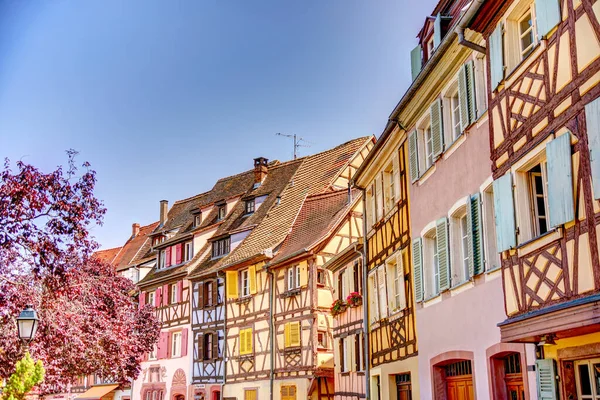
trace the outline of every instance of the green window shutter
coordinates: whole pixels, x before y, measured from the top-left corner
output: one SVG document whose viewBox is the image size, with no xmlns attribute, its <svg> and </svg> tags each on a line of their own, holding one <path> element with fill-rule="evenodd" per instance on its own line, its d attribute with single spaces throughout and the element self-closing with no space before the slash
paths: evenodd
<svg viewBox="0 0 600 400">
<path fill-rule="evenodd" d="M 412 240 L 413 256 L 413 271 L 415 294 L 415 301 L 419 302 L 423 301 L 423 290 L 422 267 L 422 240 L 420 237 Z"/>
<path fill-rule="evenodd" d="M 571 146 L 570 139 L 572 135 L 568 132 L 546 144 L 547 170 L 548 180 L 547 187 L 548 191 L 549 223 L 550 227 L 555 227 L 571 221 L 575 219 L 573 190 L 572 181 L 572 167 Z"/>
<path fill-rule="evenodd" d="M 450 287 L 450 271 L 449 252 L 448 229 L 448 221 L 445 216 L 437 221 L 436 226 L 436 238 L 438 255 L 439 277 L 439 292 L 442 292 Z"/>
<path fill-rule="evenodd" d="M 420 44 L 411 51 L 411 62 L 412 80 L 414 81 L 419 74 L 421 70 L 422 66 L 422 52 Z"/>
<path fill-rule="evenodd" d="M 490 68 L 492 89 L 495 90 L 503 79 L 504 77 L 503 41 L 503 28 L 502 24 L 498 24 L 498 25 L 489 37 L 489 44 Z"/>
<path fill-rule="evenodd" d="M 434 158 L 439 156 L 442 152 L 444 143 L 443 136 L 442 109 L 442 103 L 441 99 L 437 99 L 430 107 L 431 128 L 432 138 L 432 144 L 433 154 Z"/>
<path fill-rule="evenodd" d="M 412 182 L 416 181 L 419 177 L 419 166 L 418 155 L 417 136 L 417 132 L 415 129 L 409 136 L 409 167 L 410 171 L 411 181 Z"/>
<path fill-rule="evenodd" d="M 585 105 L 585 116 L 588 139 L 588 145 L 590 154 L 590 158 L 594 196 L 595 199 L 600 199 L 600 98 L 598 98 Z"/>
<path fill-rule="evenodd" d="M 472 195 L 468 201 L 468 208 L 470 212 L 468 215 L 469 220 L 470 234 L 471 239 L 470 248 L 471 253 L 470 256 L 470 262 L 473 267 L 472 271 L 472 276 L 477 275 L 482 273 L 484 269 L 483 267 L 484 253 L 482 229 L 481 206 L 481 197 L 479 193 Z"/>
<path fill-rule="evenodd" d="M 469 100 L 468 91 L 468 83 L 467 68 L 464 64 L 459 71 L 458 76 L 458 94 L 460 117 L 460 124 L 461 132 L 465 133 L 464 132 L 470 123 Z"/>
<path fill-rule="evenodd" d="M 561 16 L 559 2 L 558 0 L 534 0 L 535 8 L 538 37 L 541 39 L 545 37 L 561 20 Z"/>
<path fill-rule="evenodd" d="M 468 233 L 468 242 L 469 260 L 468 264 L 469 268 L 469 276 L 466 278 L 469 279 L 475 275 L 474 264 L 474 249 L 473 244 L 474 240 L 473 229 L 472 230 L 473 224 L 473 217 L 472 202 L 471 197 L 468 197 L 466 203 L 467 212 L 466 213 L 467 223 L 467 227 L 470 227 Z"/>
<path fill-rule="evenodd" d="M 438 13 L 434 22 L 434 49 L 438 49 L 437 48 L 440 44 L 442 40 L 442 29 L 441 24 L 442 18 L 440 13 Z M 429 55 L 429 58 L 431 58 L 431 55 Z"/>
<path fill-rule="evenodd" d="M 493 182 L 494 200 L 495 219 L 497 246 L 498 253 L 507 250 L 516 246 L 515 211 L 514 206 L 513 195 L 512 176 L 510 172 Z"/>
<path fill-rule="evenodd" d="M 556 378 L 556 369 L 554 359 L 542 359 L 540 360 L 536 360 L 536 366 L 537 388 L 538 400 L 558 400 Z"/>
<path fill-rule="evenodd" d="M 465 63 L 467 82 L 467 93 L 468 99 L 469 117 L 470 123 L 476 122 L 477 116 L 476 89 L 474 66 L 474 61 L 469 61 L 466 65 Z"/>
</svg>

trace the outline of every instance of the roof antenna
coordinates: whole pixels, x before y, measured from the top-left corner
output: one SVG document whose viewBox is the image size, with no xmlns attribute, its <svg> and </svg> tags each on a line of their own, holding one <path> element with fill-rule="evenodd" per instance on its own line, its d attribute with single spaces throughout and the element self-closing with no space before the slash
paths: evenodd
<svg viewBox="0 0 600 400">
<path fill-rule="evenodd" d="M 314 144 L 294 134 L 293 135 L 289 134 L 276 133 L 277 136 L 281 136 L 286 137 L 293 139 L 294 145 L 293 156 L 295 161 L 297 158 L 297 149 L 300 147 L 312 147 L 309 145 Z"/>
</svg>

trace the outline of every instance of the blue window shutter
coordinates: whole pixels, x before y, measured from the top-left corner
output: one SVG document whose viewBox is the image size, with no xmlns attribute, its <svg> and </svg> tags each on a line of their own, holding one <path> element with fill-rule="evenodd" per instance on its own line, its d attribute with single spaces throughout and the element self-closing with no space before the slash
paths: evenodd
<svg viewBox="0 0 600 400">
<path fill-rule="evenodd" d="M 549 218 L 549 223 L 550 227 L 556 227 L 571 221 L 575 218 L 574 211 L 574 202 L 572 180 L 572 168 L 571 145 L 570 140 L 571 134 L 568 132 L 546 144 L 548 192 Z"/>
<path fill-rule="evenodd" d="M 423 300 L 424 291 L 423 293 L 422 267 L 422 242 L 421 238 L 417 238 L 412 241 L 413 255 L 413 276 L 415 292 L 415 301 L 419 302 Z"/>
<path fill-rule="evenodd" d="M 434 158 L 438 157 L 442 152 L 444 147 L 443 126 L 442 101 L 441 99 L 437 99 L 430 107 L 431 135 L 432 133 L 432 146 L 433 154 Z"/>
<path fill-rule="evenodd" d="M 536 366 L 537 388 L 538 400 L 557 400 L 558 398 L 557 392 L 556 371 L 555 363 L 553 359 L 541 359 L 536 361 Z"/>
<path fill-rule="evenodd" d="M 561 20 L 559 0 L 535 0 L 535 8 L 538 37 L 541 39 L 545 37 Z"/>
<path fill-rule="evenodd" d="M 507 250 L 516 246 L 515 211 L 513 197 L 512 174 L 509 172 L 493 182 L 494 199 L 495 219 L 497 246 L 499 252 Z"/>
<path fill-rule="evenodd" d="M 600 97 L 585 105 L 585 115 L 589 149 L 594 195 L 594 199 L 600 199 Z"/>
<path fill-rule="evenodd" d="M 440 13 L 438 13 L 434 22 L 434 49 L 438 49 L 437 48 L 440 44 L 442 40 L 442 29 L 441 24 L 442 18 Z M 431 58 L 431 55 L 429 55 L 429 58 Z"/>
<path fill-rule="evenodd" d="M 412 182 L 416 181 L 419 177 L 419 166 L 418 155 L 417 134 L 416 130 L 409 135 L 409 167 L 410 171 L 411 181 Z"/>
<path fill-rule="evenodd" d="M 412 78 L 413 82 L 419 74 L 421 70 L 422 66 L 422 52 L 420 44 L 411 51 L 411 62 Z"/>
<path fill-rule="evenodd" d="M 492 85 L 492 89 L 495 90 L 503 79 L 504 77 L 504 69 L 503 46 L 503 26 L 500 22 L 490 36 L 489 39 L 490 66 Z"/>
<path fill-rule="evenodd" d="M 448 219 L 445 217 L 438 220 L 436 224 L 436 238 L 438 255 L 439 277 L 439 292 L 442 292 L 450 287 L 450 262 L 449 251 L 448 228 Z"/>
</svg>

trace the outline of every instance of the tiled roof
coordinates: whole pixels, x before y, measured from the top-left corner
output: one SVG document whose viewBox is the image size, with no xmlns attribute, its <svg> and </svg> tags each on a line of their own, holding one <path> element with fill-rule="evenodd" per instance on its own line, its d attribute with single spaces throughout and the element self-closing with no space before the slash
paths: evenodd
<svg viewBox="0 0 600 400">
<path fill-rule="evenodd" d="M 291 232 L 286 238 L 280 249 L 269 264 L 275 264 L 288 258 L 296 255 L 304 251 L 310 250 L 322 240 L 326 238 L 348 212 L 353 203 L 348 203 L 348 190 L 339 190 L 339 191 L 315 195 L 307 197 L 293 225 Z M 353 198 L 358 200 L 358 191 L 353 191 Z"/>
<path fill-rule="evenodd" d="M 115 265 L 118 271 L 126 269 L 131 265 L 139 263 L 139 261 L 150 256 L 151 242 L 149 235 L 153 232 L 158 225 L 158 221 L 148 225 L 140 227 L 139 233 L 134 237 L 129 238 L 123 247 L 119 255 L 115 261 Z"/>
<path fill-rule="evenodd" d="M 94 256 L 102 261 L 103 261 L 109 264 L 114 265 L 115 258 L 118 256 L 120 251 L 121 251 L 122 247 L 114 247 L 116 248 L 104 249 L 106 250 L 101 250 L 94 252 Z"/>
<path fill-rule="evenodd" d="M 287 236 L 306 197 L 332 190 L 331 186 L 340 171 L 355 154 L 373 138 L 363 137 L 345 143 L 327 151 L 299 159 L 302 162 L 282 193 L 280 205 L 273 206 L 261 222 L 239 246 L 226 257 L 220 259 L 217 268 L 227 267 L 258 255 L 268 249 L 276 250 Z"/>
</svg>

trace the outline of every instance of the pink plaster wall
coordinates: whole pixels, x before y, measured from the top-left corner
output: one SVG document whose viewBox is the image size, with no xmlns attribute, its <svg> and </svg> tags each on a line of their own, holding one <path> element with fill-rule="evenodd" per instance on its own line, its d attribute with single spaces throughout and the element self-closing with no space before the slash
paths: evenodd
<svg viewBox="0 0 600 400">
<path fill-rule="evenodd" d="M 417 237 L 425 225 L 434 220 L 446 215 L 455 202 L 464 196 L 478 192 L 480 186 L 491 174 L 491 164 L 490 157 L 488 125 L 487 120 L 478 129 L 474 125 L 468 133 L 466 139 L 446 160 L 441 159 L 436 162 L 436 170 L 420 185 L 412 184 L 409 189 L 410 203 L 411 232 L 413 237 Z"/>
</svg>

